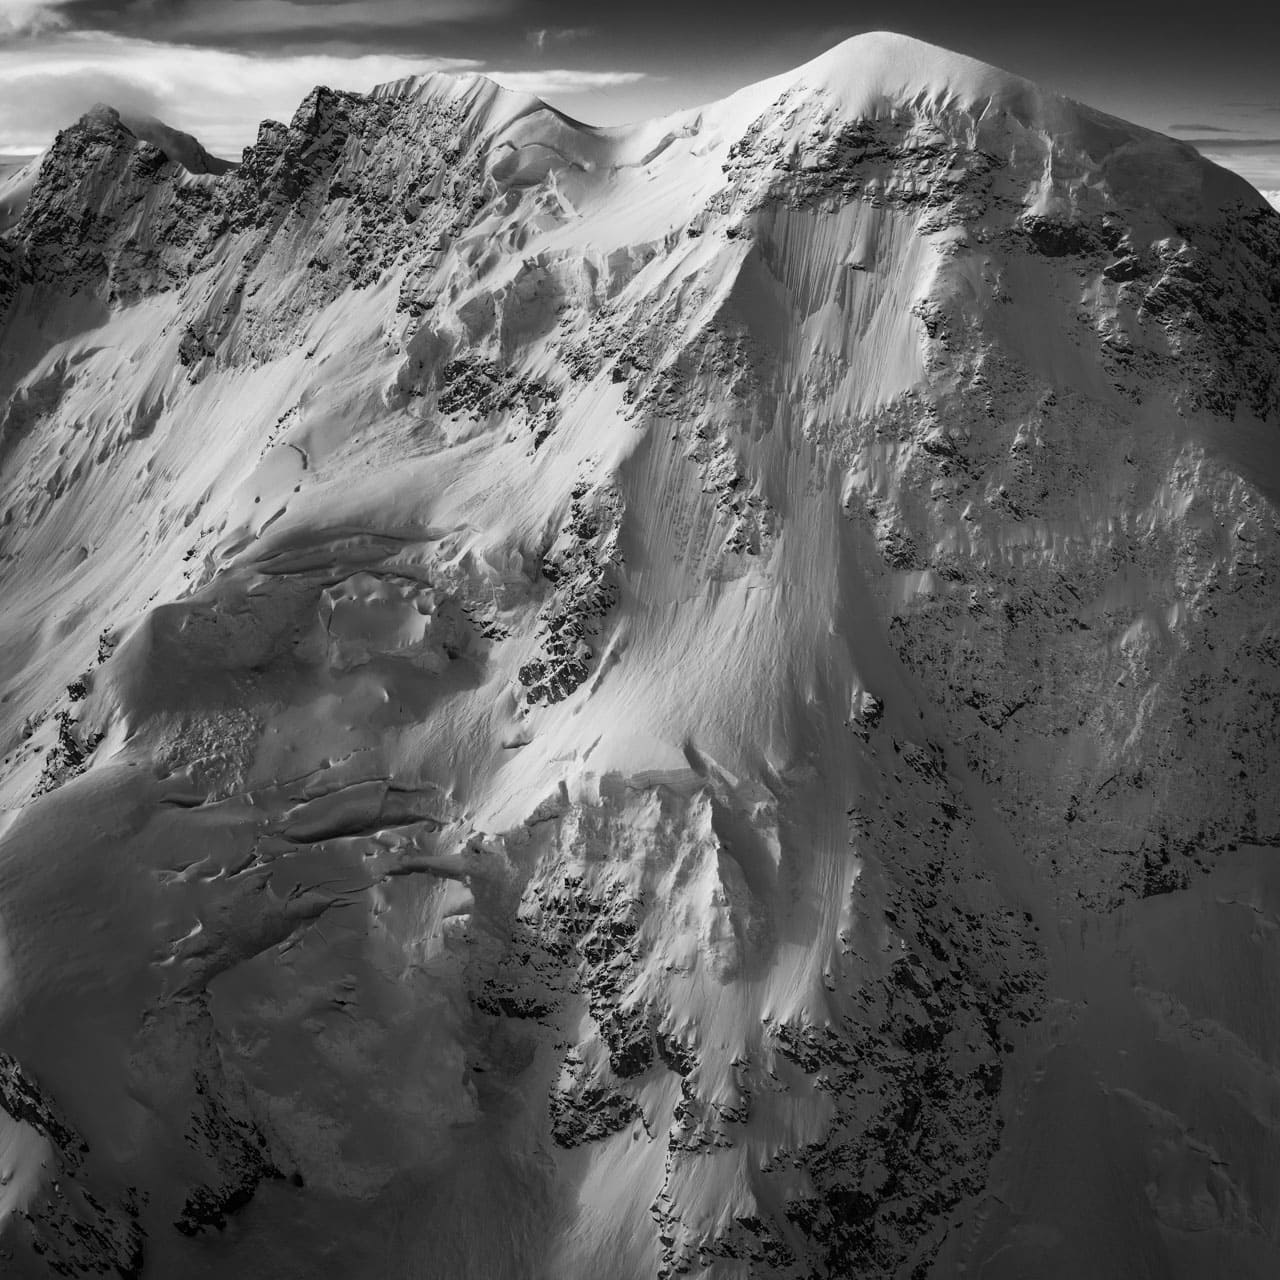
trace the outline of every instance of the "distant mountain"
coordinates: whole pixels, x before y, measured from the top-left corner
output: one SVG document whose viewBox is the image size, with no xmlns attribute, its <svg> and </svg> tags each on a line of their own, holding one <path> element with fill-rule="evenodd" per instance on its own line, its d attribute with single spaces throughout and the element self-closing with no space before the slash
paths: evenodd
<svg viewBox="0 0 1280 1280">
<path fill-rule="evenodd" d="M 157 147 L 170 159 L 175 161 L 194 174 L 224 174 L 235 167 L 235 162 L 211 156 L 198 140 L 189 134 L 175 129 L 152 117 L 120 116 L 121 121 L 136 137 Z"/>
<path fill-rule="evenodd" d="M 1272 1277 L 1280 1258 L 1280 218 L 1253 188 L 1182 144 L 1052 95 L 1004 72 L 896 35 L 871 34 L 712 106 L 625 129 L 593 129 L 478 77 L 408 79 L 364 96 L 318 89 L 227 169 L 190 138 L 98 108 L 56 137 L 0 246 L 0 1239 L 6 1276 L 495 1277 Z"/>
</svg>

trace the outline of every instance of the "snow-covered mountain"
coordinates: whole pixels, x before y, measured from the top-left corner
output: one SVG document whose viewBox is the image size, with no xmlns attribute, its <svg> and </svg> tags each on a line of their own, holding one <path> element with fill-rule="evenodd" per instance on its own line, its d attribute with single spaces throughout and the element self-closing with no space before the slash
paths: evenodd
<svg viewBox="0 0 1280 1280">
<path fill-rule="evenodd" d="M 1181 145 L 918 41 L 876 33 L 705 109 L 625 129 L 595 130 L 480 78 L 423 77 L 361 96 L 318 89 L 223 173 L 193 141 L 98 109 L 58 136 L 0 241 L 0 1109 L 4 1275 L 259 1277 L 1116 1277 L 1274 1276 L 1280 1254 L 1280 218 L 1251 187 Z"/>
</svg>

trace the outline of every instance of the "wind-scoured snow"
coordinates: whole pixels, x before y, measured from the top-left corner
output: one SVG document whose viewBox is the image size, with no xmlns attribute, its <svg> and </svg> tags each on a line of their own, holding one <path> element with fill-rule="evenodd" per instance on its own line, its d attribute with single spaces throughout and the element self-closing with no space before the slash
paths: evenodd
<svg viewBox="0 0 1280 1280">
<path fill-rule="evenodd" d="M 57 137 L 0 235 L 0 1206 L 5 1275 L 349 1277 L 1271 1276 L 1280 1260 L 1276 1181 L 1280 630 L 1280 218 L 1251 187 L 1181 145 L 919 41 L 874 33 L 720 103 L 625 129 L 594 129 L 479 77 L 422 77 L 358 95 L 318 89 L 226 170 L 185 140 L 98 109 Z"/>
</svg>

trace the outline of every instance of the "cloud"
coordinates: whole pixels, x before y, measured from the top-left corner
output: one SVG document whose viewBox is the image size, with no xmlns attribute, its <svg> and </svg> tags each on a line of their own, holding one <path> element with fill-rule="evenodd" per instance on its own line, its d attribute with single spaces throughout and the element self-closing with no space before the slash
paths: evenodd
<svg viewBox="0 0 1280 1280">
<path fill-rule="evenodd" d="M 1280 210 L 1280 188 L 1273 190 L 1262 190 L 1261 193 L 1277 210 Z"/>
<path fill-rule="evenodd" d="M 17 36 L 38 35 L 68 26 L 67 20 L 58 7 L 70 0 L 0 0 L 0 38 Z"/>
<path fill-rule="evenodd" d="M 1221 151 L 1248 151 L 1252 150 L 1267 151 L 1280 148 L 1280 138 L 1220 138 L 1188 137 L 1181 140 L 1199 149 L 1209 149 Z"/>
<path fill-rule="evenodd" d="M 1173 132 L 1194 133 L 1229 133 L 1238 131 L 1226 127 L 1209 124 L 1172 124 L 1167 127 Z"/>
<path fill-rule="evenodd" d="M 550 44 L 571 42 L 588 38 L 595 34 L 595 29 L 590 27 L 545 27 L 533 29 L 527 32 L 527 40 L 536 49 L 541 52 Z"/>
<path fill-rule="evenodd" d="M 93 102 L 104 101 L 123 110 L 154 115 L 173 126 L 195 134 L 214 154 L 235 155 L 256 136 L 257 124 L 264 118 L 290 118 L 303 96 L 318 84 L 364 92 L 378 83 L 433 71 L 467 71 L 479 69 L 474 60 L 378 55 L 345 58 L 322 54 L 264 57 L 211 49 L 184 47 L 92 33 L 66 33 L 31 47 L 0 48 L 0 151 L 34 151 L 47 145 L 53 132 L 75 121 Z"/>
<path fill-rule="evenodd" d="M 166 40 L 204 42 L 233 37 L 239 42 L 245 38 L 295 37 L 301 33 L 332 35 L 345 32 L 358 34 L 383 29 L 417 29 L 437 23 L 471 21 L 501 16 L 513 11 L 517 0 L 321 0 L 238 0 L 230 4 L 203 4 L 181 7 L 175 15 L 159 19 L 158 31 Z"/>
<path fill-rule="evenodd" d="M 0 59 L 0 150 L 27 151 L 41 148 L 60 129 L 71 123 L 96 103 L 106 102 L 126 114 L 149 116 L 161 114 L 165 105 L 154 86 L 106 68 L 90 68 L 75 77 L 41 69 L 14 77 L 4 66 L 4 59 Z"/>
<path fill-rule="evenodd" d="M 441 29 L 451 27 L 500 30 L 529 0 L 0 0 L 0 45 L 64 31 L 129 38 L 151 42 L 240 50 L 256 55 L 313 50 L 351 56 L 363 52 L 399 53 L 417 49 L 429 55 L 438 49 Z M 520 27 L 511 32 L 518 43 Z"/>
<path fill-rule="evenodd" d="M 651 78 L 644 73 L 625 71 L 607 71 L 597 72 L 569 69 L 540 69 L 529 71 L 492 71 L 485 74 L 506 88 L 542 96 L 580 93 L 634 83 Z"/>
<path fill-rule="evenodd" d="M 379 83 L 432 72 L 483 72 L 484 65 L 473 59 L 371 54 L 349 57 L 317 53 L 259 57 L 233 51 L 181 46 L 94 33 L 63 32 L 20 48 L 0 46 L 0 152 L 33 152 L 46 146 L 57 129 L 70 124 L 99 100 L 128 113 L 153 115 L 199 138 L 214 155 L 234 156 L 253 140 L 263 118 L 290 119 L 299 102 L 316 84 L 365 92 Z M 540 95 L 571 95 L 643 80 L 643 73 L 554 69 L 516 70 L 490 73 L 498 82 L 510 88 Z"/>
</svg>

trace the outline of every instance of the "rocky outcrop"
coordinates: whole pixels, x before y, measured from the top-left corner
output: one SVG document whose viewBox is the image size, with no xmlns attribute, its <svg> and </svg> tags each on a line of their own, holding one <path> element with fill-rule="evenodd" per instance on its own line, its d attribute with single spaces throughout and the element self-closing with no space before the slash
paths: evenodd
<svg viewBox="0 0 1280 1280">
<path fill-rule="evenodd" d="M 17 1206 L 22 1225 L 6 1234 L 6 1242 L 13 1250 L 5 1255 L 26 1272 L 69 1276 L 116 1276 L 131 1280 L 141 1276 L 145 1257 L 145 1234 L 139 1222 L 139 1198 L 136 1189 L 130 1187 L 120 1203 L 102 1203 L 85 1184 L 83 1170 L 90 1146 L 60 1113 L 59 1107 L 13 1058 L 0 1053 L 0 1120 L 7 1120 L 43 1140 L 45 1151 L 41 1166 L 41 1185 L 27 1189 L 25 1202 Z M 21 1151 L 21 1139 L 9 1126 L 0 1124 L 10 1160 Z M 9 1166 L 4 1180 L 7 1187 L 18 1170 Z M 12 1213 L 14 1204 L 4 1206 Z"/>
<path fill-rule="evenodd" d="M 556 703 L 568 697 L 587 680 L 595 654 L 589 641 L 601 631 L 601 621 L 617 601 L 618 591 L 614 576 L 621 561 L 619 539 L 623 513 L 619 495 L 607 489 L 591 492 L 581 484 L 571 493 L 569 514 L 559 534 L 542 557 L 542 575 L 551 585 L 551 596 L 539 611 L 536 634 L 537 654 L 519 668 L 518 679 L 530 705 Z"/>
</svg>

